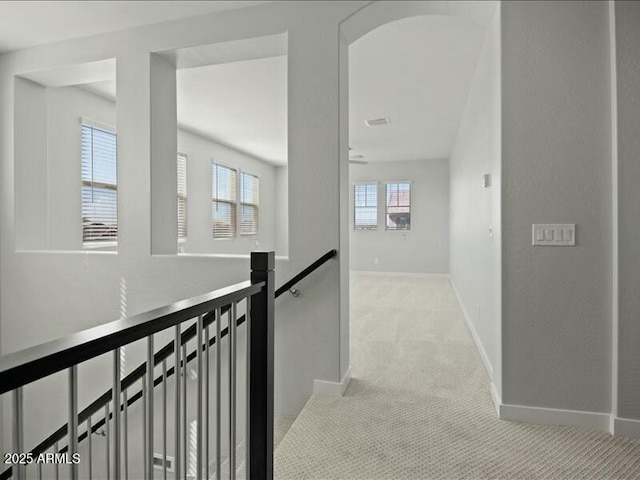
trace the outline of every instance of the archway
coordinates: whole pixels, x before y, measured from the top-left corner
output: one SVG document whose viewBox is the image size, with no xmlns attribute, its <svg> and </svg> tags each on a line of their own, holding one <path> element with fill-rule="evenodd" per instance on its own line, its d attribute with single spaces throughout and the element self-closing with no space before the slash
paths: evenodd
<svg viewBox="0 0 640 480">
<path fill-rule="evenodd" d="M 469 22 L 489 29 L 492 24 L 499 31 L 499 18 L 496 12 L 498 2 L 456 2 L 434 1 L 412 2 L 383 2 L 371 2 L 341 23 L 339 48 L 340 60 L 340 210 L 340 249 L 342 257 L 341 268 L 340 341 L 340 376 L 345 384 L 350 377 L 350 341 L 349 337 L 350 281 L 350 260 L 349 255 L 351 230 L 350 223 L 349 136 L 349 46 L 370 32 L 386 24 L 411 17 L 430 16 L 442 16 L 455 17 L 464 22 Z M 501 302 L 500 211 L 499 196 L 500 186 L 499 157 L 497 171 L 493 171 L 493 195 L 490 208 L 493 214 L 489 229 L 494 245 L 491 261 L 491 291 L 477 294 L 491 297 L 486 301 L 491 303 L 492 325 L 479 336 L 473 325 L 473 321 L 467 317 L 467 322 L 492 380 L 492 387 L 499 396 L 501 389 L 501 350 L 500 346 L 501 328 Z M 488 355 L 483 346 L 483 336 L 489 338 L 491 352 Z M 473 311 L 480 317 L 480 306 Z M 471 300 L 475 307 L 476 297 Z"/>
</svg>

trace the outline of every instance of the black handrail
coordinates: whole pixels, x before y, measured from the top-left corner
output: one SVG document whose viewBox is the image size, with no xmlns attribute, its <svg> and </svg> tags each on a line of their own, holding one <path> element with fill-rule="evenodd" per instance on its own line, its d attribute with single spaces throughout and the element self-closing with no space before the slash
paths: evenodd
<svg viewBox="0 0 640 480">
<path fill-rule="evenodd" d="M 337 249 L 332 249 L 299 273 L 275 291 L 276 299 L 329 260 L 337 256 Z M 109 389 L 78 414 L 78 424 L 82 424 L 91 416 L 103 408 L 105 404 L 112 400 L 113 390 Z M 68 424 L 65 424 L 33 448 L 30 452 L 34 457 L 47 450 L 67 435 Z M 121 380 L 121 391 L 126 390 L 146 374 L 146 361 Z M 154 366 L 158 365 L 174 352 L 174 342 L 170 342 L 154 354 Z M 185 345 L 196 336 L 196 324 L 187 328 L 181 335 L 181 345 Z M 90 332 L 102 327 L 97 327 L 64 339 L 47 343 L 27 350 L 33 350 L 66 340 L 72 339 L 76 336 Z M 208 326 L 216 319 L 211 310 L 203 316 L 203 326 Z M 189 301 L 182 301 L 167 307 L 163 307 L 126 320 L 128 320 L 161 311 Z M 127 408 L 142 397 L 142 390 L 127 399 Z M 102 418 L 92 426 L 91 431 L 96 432 L 105 424 L 106 418 Z M 12 469 L 8 468 L 0 474 L 0 480 L 11 479 Z M 225 305 L 218 305 L 212 308 L 221 308 L 221 313 L 226 314 L 230 309 L 230 302 Z M 0 381 L 4 372 L 3 364 L 6 357 L 0 357 Z M 187 355 L 187 363 L 196 358 L 196 350 Z M 237 326 L 243 325 L 247 316 L 243 315 L 237 319 Z M 175 373 L 175 367 L 167 369 L 167 379 Z M 161 375 L 154 380 L 154 387 L 159 385 L 163 380 Z M 228 335 L 228 326 L 221 331 L 221 339 Z M 87 437 L 87 432 L 83 432 L 78 438 L 79 443 Z M 209 342 L 209 346 L 213 346 L 217 342 L 214 335 Z M 66 452 L 67 447 L 60 448 L 60 453 Z M 213 295 L 220 290 L 205 295 Z M 31 381 L 47 376 L 43 375 Z M 3 391 L 9 391 L 13 388 L 8 388 Z M 244 281 L 241 285 L 249 283 Z M 107 325 L 115 324 L 121 320 Z M 109 419 L 113 416 L 110 412 Z M 22 382 L 23 385 L 30 382 Z M 262 284 L 252 284 L 258 286 Z M 107 350 L 101 353 L 111 351 Z"/>
<path fill-rule="evenodd" d="M 337 256 L 337 250 L 333 249 L 328 252 L 321 257 L 306 268 L 296 275 L 290 280 L 276 290 L 275 297 L 277 298 L 283 293 L 290 290 L 296 284 L 329 260 Z"/>
<path fill-rule="evenodd" d="M 248 281 L 224 288 L 124 319 L 112 322 L 76 333 L 64 338 L 55 340 L 0 357 L 0 395 L 42 378 L 154 334 L 211 311 L 260 292 L 264 286 L 264 282 L 253 284 Z"/>
</svg>

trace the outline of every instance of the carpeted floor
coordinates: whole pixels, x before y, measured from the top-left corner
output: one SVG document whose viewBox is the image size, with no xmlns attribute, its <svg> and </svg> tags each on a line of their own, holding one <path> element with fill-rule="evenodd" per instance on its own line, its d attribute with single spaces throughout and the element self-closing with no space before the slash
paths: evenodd
<svg viewBox="0 0 640 480">
<path fill-rule="evenodd" d="M 640 479 L 640 442 L 581 429 L 521 424 L 503 421 L 497 418 L 489 393 L 489 380 L 471 338 L 448 280 L 440 278 L 360 276 L 352 284 L 351 339 L 352 380 L 343 398 L 313 395 L 284 437 L 275 454 L 275 476 L 282 480 L 323 479 L 473 479 L 493 478 L 517 479 Z"/>
</svg>

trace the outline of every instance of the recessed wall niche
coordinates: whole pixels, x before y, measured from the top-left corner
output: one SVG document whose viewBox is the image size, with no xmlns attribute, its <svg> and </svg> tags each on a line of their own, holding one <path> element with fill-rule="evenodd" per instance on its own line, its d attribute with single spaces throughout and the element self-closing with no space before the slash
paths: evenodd
<svg viewBox="0 0 640 480">
<path fill-rule="evenodd" d="M 248 254 L 254 250 L 275 250 L 278 255 L 288 255 L 288 249 L 287 33 L 225 42 L 154 53 L 151 60 L 152 208 L 152 248 L 154 253 L 205 254 Z"/>
<path fill-rule="evenodd" d="M 15 246 L 18 251 L 32 250 L 49 251 L 116 251 L 118 226 L 117 209 L 116 102 L 116 59 L 98 61 L 15 75 L 14 131 L 15 199 Z"/>
</svg>

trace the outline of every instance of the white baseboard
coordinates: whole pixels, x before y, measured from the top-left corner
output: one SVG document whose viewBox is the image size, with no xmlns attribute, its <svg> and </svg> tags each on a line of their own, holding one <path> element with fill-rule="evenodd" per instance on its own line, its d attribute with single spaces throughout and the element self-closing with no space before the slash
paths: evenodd
<svg viewBox="0 0 640 480">
<path fill-rule="evenodd" d="M 501 404 L 499 410 L 499 418 L 504 420 L 527 423 L 547 425 L 555 425 L 584 428 L 598 431 L 609 432 L 610 428 L 610 414 L 604 413 L 556 409 L 505 404 Z"/>
<path fill-rule="evenodd" d="M 381 276 L 394 277 L 403 277 L 426 278 L 449 278 L 449 273 L 431 273 L 409 272 L 396 272 L 374 271 L 363 271 L 351 270 L 350 273 L 352 275 Z"/>
<path fill-rule="evenodd" d="M 314 379 L 313 390 L 314 394 L 332 395 L 339 396 L 343 396 L 346 389 L 351 379 L 351 367 L 349 367 L 340 382 L 332 382 L 324 380 Z"/>
<path fill-rule="evenodd" d="M 619 436 L 635 438 L 640 438 L 640 420 L 631 419 L 616 417 L 612 417 L 611 428 L 611 433 L 616 436 Z"/>
<path fill-rule="evenodd" d="M 464 318 L 473 340 L 480 355 L 486 370 L 492 382 L 493 382 L 494 376 L 493 366 L 489 360 L 485 350 L 481 342 L 462 300 L 461 296 L 452 279 L 449 279 L 453 290 L 461 310 Z"/>
</svg>

